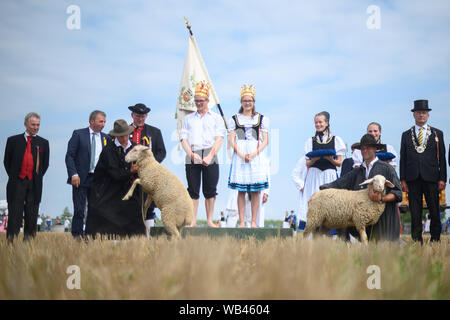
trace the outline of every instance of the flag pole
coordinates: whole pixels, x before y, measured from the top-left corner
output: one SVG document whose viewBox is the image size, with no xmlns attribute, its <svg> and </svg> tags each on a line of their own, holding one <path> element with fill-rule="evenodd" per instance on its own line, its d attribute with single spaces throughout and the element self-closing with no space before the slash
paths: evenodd
<svg viewBox="0 0 450 320">
<path fill-rule="evenodd" d="M 220 105 L 220 103 L 217 103 L 217 106 L 223 120 L 225 125 L 225 128 L 228 130 L 227 122 L 224 116 L 224 114 Z M 191 29 L 191 26 L 186 18 L 184 16 L 184 20 L 187 28 L 190 34 L 190 36 L 193 36 L 193 33 Z M 216 99 L 218 102 L 217 96 Z"/>
</svg>

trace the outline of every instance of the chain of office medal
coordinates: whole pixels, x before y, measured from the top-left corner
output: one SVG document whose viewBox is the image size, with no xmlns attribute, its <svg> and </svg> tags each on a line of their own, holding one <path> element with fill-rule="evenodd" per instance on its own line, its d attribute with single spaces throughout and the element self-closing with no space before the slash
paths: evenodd
<svg viewBox="0 0 450 320">
<path fill-rule="evenodd" d="M 426 135 L 423 145 L 418 145 L 414 132 L 414 125 L 411 129 L 411 131 L 412 141 L 415 148 L 418 153 L 423 153 L 425 150 L 427 145 L 428 139 L 431 135 L 431 130 L 430 125 L 427 125 Z"/>
</svg>

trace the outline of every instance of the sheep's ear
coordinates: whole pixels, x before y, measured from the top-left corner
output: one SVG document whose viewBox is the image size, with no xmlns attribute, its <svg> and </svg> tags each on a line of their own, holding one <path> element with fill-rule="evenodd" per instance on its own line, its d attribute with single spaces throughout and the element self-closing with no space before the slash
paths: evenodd
<svg viewBox="0 0 450 320">
<path fill-rule="evenodd" d="M 360 186 L 370 184 L 372 183 L 374 179 L 372 178 L 370 179 L 369 179 L 361 183 Z"/>
<path fill-rule="evenodd" d="M 388 180 L 386 180 L 385 185 L 391 188 L 394 188 L 395 186 L 393 183 Z"/>
</svg>

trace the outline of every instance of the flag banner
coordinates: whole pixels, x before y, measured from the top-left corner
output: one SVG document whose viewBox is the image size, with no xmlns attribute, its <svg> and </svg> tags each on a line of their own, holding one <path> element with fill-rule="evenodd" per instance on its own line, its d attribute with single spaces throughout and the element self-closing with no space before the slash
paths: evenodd
<svg viewBox="0 0 450 320">
<path fill-rule="evenodd" d="M 177 103 L 176 108 L 175 119 L 177 119 L 177 137 L 179 141 L 179 136 L 183 119 L 188 114 L 197 110 L 194 102 L 195 84 L 200 81 L 204 80 L 210 83 L 209 109 L 211 109 L 219 103 L 214 87 L 211 81 L 196 41 L 193 35 L 189 37 L 187 53 L 184 66 Z"/>
</svg>

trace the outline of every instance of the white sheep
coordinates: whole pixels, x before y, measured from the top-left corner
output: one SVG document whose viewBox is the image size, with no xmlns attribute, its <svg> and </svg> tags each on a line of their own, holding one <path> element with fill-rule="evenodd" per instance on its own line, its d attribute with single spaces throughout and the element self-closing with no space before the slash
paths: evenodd
<svg viewBox="0 0 450 320">
<path fill-rule="evenodd" d="M 307 214 L 307 223 L 304 232 L 304 237 L 315 232 L 317 228 L 322 227 L 328 229 L 339 229 L 354 226 L 358 231 L 363 242 L 367 244 L 367 236 L 365 227 L 376 223 L 385 209 L 385 203 L 381 203 L 373 201 L 369 198 L 369 192 L 373 192 L 386 194 L 385 186 L 394 187 L 394 185 L 382 175 L 377 175 L 359 185 L 364 185 L 369 184 L 368 188 L 363 190 L 353 191 L 342 189 L 327 189 L 318 191 L 311 197 Z"/>
<path fill-rule="evenodd" d="M 137 145 L 131 149 L 125 157 L 125 162 L 132 162 L 136 161 L 138 168 L 138 174 L 139 178 L 135 179 L 128 193 L 124 196 L 122 200 L 128 200 L 131 196 L 138 183 L 148 195 L 144 205 L 143 212 L 147 212 L 152 200 L 161 211 L 161 219 L 167 232 L 172 236 L 180 237 L 180 231 L 182 227 L 191 223 L 193 216 L 193 203 L 183 183 L 172 173 L 167 168 L 156 161 L 151 150 L 147 147 L 141 145 Z"/>
</svg>

